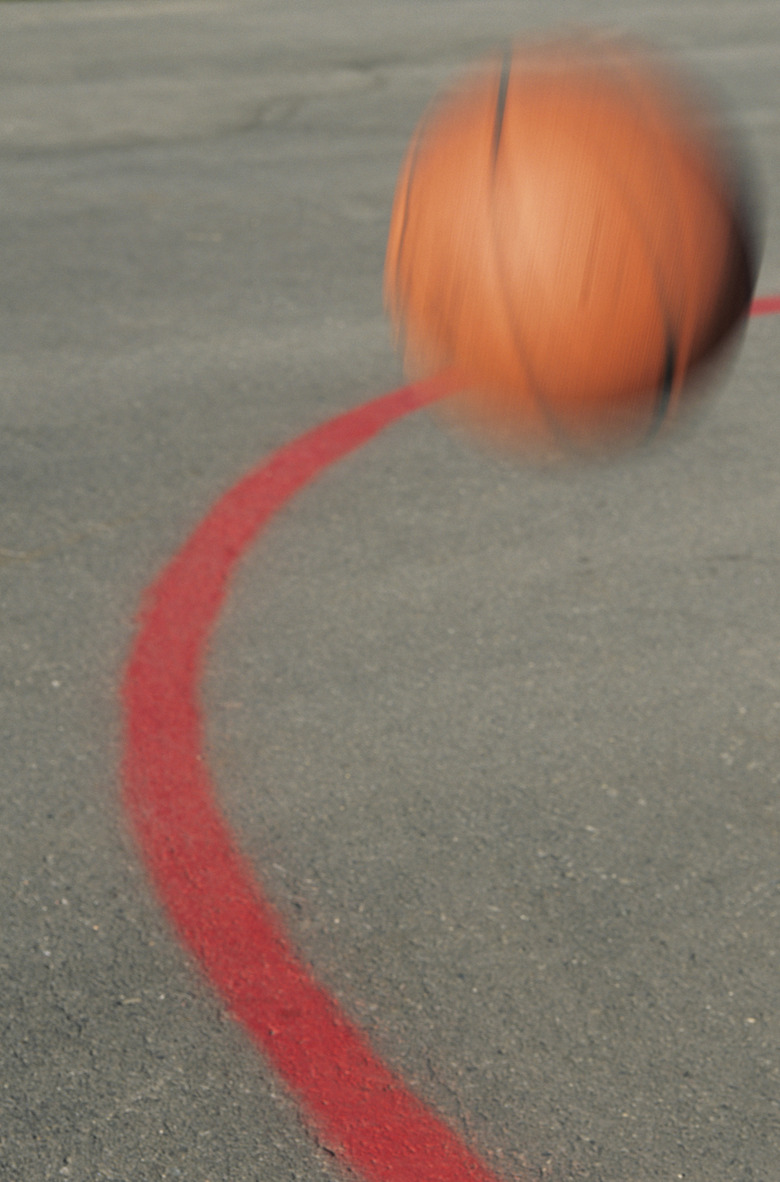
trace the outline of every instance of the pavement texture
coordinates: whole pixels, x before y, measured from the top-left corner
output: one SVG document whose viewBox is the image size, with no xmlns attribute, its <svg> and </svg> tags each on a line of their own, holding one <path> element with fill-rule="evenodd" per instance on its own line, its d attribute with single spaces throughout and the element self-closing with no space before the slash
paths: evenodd
<svg viewBox="0 0 780 1182">
<path fill-rule="evenodd" d="M 740 352 L 699 422 L 661 447 L 599 468 L 537 471 L 485 453 L 421 413 L 408 417 L 309 486 L 275 521 L 243 565 L 220 623 L 203 684 L 211 762 L 225 812 L 305 958 L 390 1065 L 503 1177 L 576 1182 L 776 1182 L 780 1175 L 780 602 L 778 586 L 780 318 L 752 320 Z M 341 1168 L 308 1131 L 294 1102 L 177 944 L 149 886 L 119 802 L 120 682 L 142 591 L 223 491 L 264 456 L 310 426 L 403 382 L 380 302 L 384 243 L 397 170 L 413 127 L 437 88 L 471 60 L 508 37 L 577 21 L 642 34 L 716 84 L 757 165 L 767 235 L 758 293 L 780 293 L 780 13 L 775 0 L 587 4 L 488 0 L 41 2 L 0 3 L 0 718 L 2 759 L 0 1177 L 11 1182 L 184 1179 L 188 1182 L 338 1182 Z"/>
</svg>

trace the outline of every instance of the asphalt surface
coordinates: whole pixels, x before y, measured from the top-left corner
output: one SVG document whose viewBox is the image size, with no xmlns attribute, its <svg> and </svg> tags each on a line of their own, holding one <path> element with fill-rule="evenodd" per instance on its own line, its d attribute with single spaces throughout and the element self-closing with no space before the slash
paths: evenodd
<svg viewBox="0 0 780 1182">
<path fill-rule="evenodd" d="M 780 592 L 778 588 L 780 319 L 753 320 L 740 354 L 699 423 L 661 448 L 596 469 L 539 472 L 487 454 L 417 413 L 331 470 L 287 508 L 245 563 L 222 618 L 204 684 L 211 762 L 226 813 L 306 958 L 391 1065 L 503 1175 L 582 1182 L 776 1182 L 780 1175 Z M 176 943 L 147 882 L 119 804 L 120 680 L 142 591 L 222 492 L 264 455 L 310 426 L 402 382 L 380 301 L 383 252 L 395 177 L 411 129 L 440 84 L 506 36 L 580 20 L 647 35 L 717 85 L 759 168 L 767 237 L 758 293 L 780 293 L 780 14 L 775 0 L 593 4 L 488 0 L 42 3 L 0 3 L 0 683 L 2 754 L 0 1177 L 15 1182 L 185 1179 L 192 1182 L 334 1182 L 341 1173 L 311 1137 L 293 1102 Z"/>
</svg>

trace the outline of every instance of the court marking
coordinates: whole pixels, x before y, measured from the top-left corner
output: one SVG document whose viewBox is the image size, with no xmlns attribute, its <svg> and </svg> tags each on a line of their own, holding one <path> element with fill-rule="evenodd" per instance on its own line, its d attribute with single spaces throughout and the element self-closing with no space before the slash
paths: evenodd
<svg viewBox="0 0 780 1182">
<path fill-rule="evenodd" d="M 300 1104 L 316 1136 L 342 1164 L 372 1182 L 498 1182 L 497 1176 L 377 1057 L 367 1039 L 316 979 L 295 949 L 222 814 L 204 754 L 204 728 L 198 690 L 209 641 L 227 595 L 233 571 L 271 517 L 318 475 L 404 416 L 444 396 L 450 388 L 445 375 L 388 393 L 319 425 L 273 453 L 222 495 L 145 593 L 122 685 L 125 727 L 122 769 L 123 803 L 155 890 L 180 938 L 234 1016 L 245 1028 Z M 758 298 L 750 308 L 753 315 L 780 313 L 780 295 Z"/>
<path fill-rule="evenodd" d="M 780 313 L 780 294 L 775 296 L 757 297 L 753 302 L 751 306 L 750 315 L 753 317 Z"/>
</svg>

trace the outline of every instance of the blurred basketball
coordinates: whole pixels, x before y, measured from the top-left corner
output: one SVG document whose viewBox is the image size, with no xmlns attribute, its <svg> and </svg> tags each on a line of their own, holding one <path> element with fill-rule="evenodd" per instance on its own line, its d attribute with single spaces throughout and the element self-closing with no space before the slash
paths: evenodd
<svg viewBox="0 0 780 1182">
<path fill-rule="evenodd" d="M 711 107 L 647 53 L 622 41 L 583 35 L 577 39 L 521 47 L 487 62 L 432 106 L 415 132 L 400 173 L 391 219 L 385 269 L 385 301 L 412 375 L 422 377 L 446 369 L 457 392 L 444 401 L 448 410 L 469 424 L 532 453 L 596 455 L 649 438 L 676 418 L 697 372 L 735 332 L 747 313 L 754 282 L 751 225 L 740 203 L 745 181 L 717 132 Z"/>
</svg>

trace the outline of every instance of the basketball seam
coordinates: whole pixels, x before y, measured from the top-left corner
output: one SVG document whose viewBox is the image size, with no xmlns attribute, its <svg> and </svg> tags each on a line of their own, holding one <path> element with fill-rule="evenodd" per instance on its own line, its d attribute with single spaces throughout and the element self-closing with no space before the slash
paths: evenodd
<svg viewBox="0 0 780 1182">
<path fill-rule="evenodd" d="M 650 247 L 645 231 L 646 249 L 650 255 L 663 314 L 667 341 L 662 380 L 647 438 L 652 438 L 658 431 L 671 405 L 674 389 L 679 350 L 676 335 L 672 330 L 667 278 L 655 254 Z M 669 176 L 672 171 L 669 150 L 654 127 L 647 120 L 647 104 L 637 93 L 624 64 L 618 56 L 612 53 L 607 64 L 613 76 L 633 108 L 645 121 L 655 141 L 659 158 L 663 161 L 665 173 Z M 673 225 L 680 222 L 680 203 L 673 187 L 667 186 L 668 201 L 671 207 Z M 677 236 L 680 253 L 687 255 L 685 236 L 681 233 Z M 631 203 L 630 207 L 638 222 L 644 223 L 635 204 Z"/>
<path fill-rule="evenodd" d="M 632 194 L 624 176 L 602 157 L 599 165 L 611 179 L 614 186 L 633 222 L 643 247 L 643 254 L 652 279 L 663 327 L 665 345 L 658 392 L 646 438 L 656 434 L 670 406 L 675 383 L 675 374 L 679 350 L 676 335 L 673 329 L 666 279 L 661 269 L 655 252 L 652 248 L 646 220 Z"/>
<path fill-rule="evenodd" d="M 492 153 L 490 214 L 491 218 L 491 236 L 499 288 L 505 307 L 505 312 L 514 343 L 518 359 L 526 375 L 529 393 L 554 440 L 565 451 L 580 455 L 580 450 L 566 431 L 550 405 L 530 362 L 525 341 L 514 315 L 499 244 L 495 195 L 496 187 L 498 146 L 503 126 L 512 63 L 510 55 L 506 55 L 502 67 L 497 96 Z"/>
<path fill-rule="evenodd" d="M 753 231 L 744 223 L 747 216 L 746 203 L 740 196 L 738 182 L 734 179 L 740 175 L 731 168 L 730 175 L 732 183 L 723 185 L 719 191 L 723 207 L 730 218 L 734 231 L 731 243 L 731 257 L 734 258 L 734 250 L 738 252 L 747 288 L 745 298 L 748 305 L 755 285 L 757 267 Z M 642 98 L 636 93 L 624 63 L 618 60 L 613 62 L 614 68 L 618 74 L 625 90 L 631 97 L 636 108 L 644 113 L 647 105 Z M 687 360 L 689 370 L 694 367 L 701 354 L 697 357 L 691 352 Z M 731 318 L 729 332 L 733 329 L 739 319 L 739 315 Z M 672 196 L 672 201 L 678 211 L 680 207 L 680 203 L 676 196 Z"/>
<path fill-rule="evenodd" d="M 674 381 L 677 362 L 677 348 L 676 343 L 670 333 L 667 339 L 663 376 L 649 427 L 642 442 L 648 443 L 659 432 L 668 411 L 674 389 Z"/>
<path fill-rule="evenodd" d="M 495 169 L 503 127 L 505 109 L 510 76 L 512 65 L 511 53 L 508 49 L 504 54 L 502 64 L 496 103 L 493 128 L 492 153 L 492 164 Z"/>
<path fill-rule="evenodd" d="M 669 378 L 669 359 L 673 359 L 676 368 L 678 346 L 672 325 L 665 280 L 659 269 L 655 255 L 651 247 L 645 219 L 639 210 L 624 177 L 600 157 L 599 165 L 612 182 L 624 205 L 625 210 L 632 217 L 643 246 L 643 254 L 653 282 L 665 339 L 663 362 L 659 377 L 660 389 L 646 438 L 656 434 L 670 405 L 674 386 L 674 371 Z M 511 313 L 511 301 L 506 287 L 504 270 L 501 265 L 497 234 L 494 221 L 494 243 L 504 296 L 518 351 L 533 387 L 532 393 L 550 428 L 560 441 L 565 441 L 569 450 L 582 455 L 582 449 L 569 437 L 556 415 L 528 357 L 521 330 Z"/>
<path fill-rule="evenodd" d="M 666 280 L 652 246 L 646 220 L 635 200 L 624 177 L 601 157 L 600 164 L 611 180 L 633 222 L 643 247 L 643 254 L 651 276 L 661 318 L 665 340 L 664 353 L 657 396 L 646 438 L 650 438 L 656 434 L 670 406 L 675 386 L 676 368 L 679 352 L 676 334 L 673 328 Z"/>
</svg>

